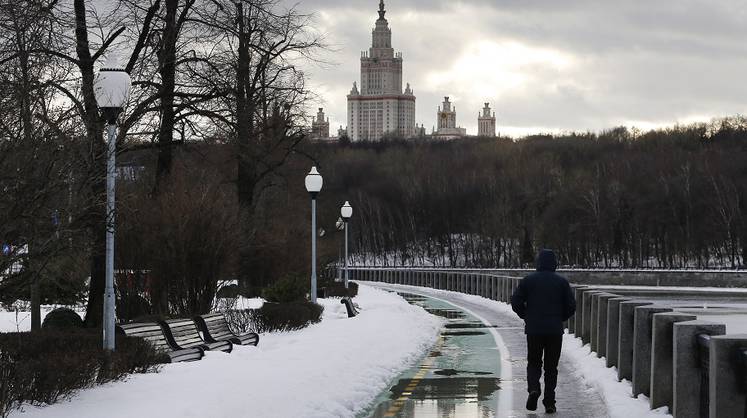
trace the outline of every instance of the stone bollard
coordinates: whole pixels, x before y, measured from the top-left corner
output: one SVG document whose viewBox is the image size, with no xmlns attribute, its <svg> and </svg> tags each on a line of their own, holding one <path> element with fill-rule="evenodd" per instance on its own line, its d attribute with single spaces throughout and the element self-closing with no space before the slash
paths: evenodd
<svg viewBox="0 0 747 418">
<path fill-rule="evenodd" d="M 697 319 L 695 315 L 673 312 L 675 313 L 657 313 L 653 315 L 652 351 L 651 364 L 650 391 L 650 405 L 653 410 L 663 406 L 667 406 L 669 411 L 673 411 L 673 325 L 678 322 L 691 321 Z"/>
<path fill-rule="evenodd" d="M 618 366 L 619 344 L 619 336 L 620 324 L 619 320 L 620 316 L 619 304 L 625 301 L 629 301 L 632 299 L 621 297 L 608 299 L 607 314 L 607 324 L 606 347 L 606 367 Z"/>
<path fill-rule="evenodd" d="M 583 318 L 583 326 L 581 336 L 583 343 L 590 343 L 591 335 L 591 329 L 593 325 L 593 319 L 591 315 L 592 301 L 591 295 L 604 292 L 597 290 L 588 290 L 582 293 L 582 298 L 583 310 L 582 314 Z"/>
<path fill-rule="evenodd" d="M 574 314 L 568 321 L 568 328 L 570 333 L 574 333 L 575 331 L 575 327 L 576 315 Z M 574 296 L 574 300 L 575 300 L 576 290 L 579 286 L 574 284 L 571 284 L 571 292 L 572 290 Z"/>
<path fill-rule="evenodd" d="M 671 312 L 672 309 L 653 305 L 655 306 L 644 306 L 636 307 L 634 311 L 634 327 L 633 368 L 632 380 L 633 392 L 633 397 L 643 394 L 650 397 L 652 346 L 652 330 L 653 314 L 663 312 Z"/>
<path fill-rule="evenodd" d="M 610 293 L 597 295 L 597 327 L 595 335 L 596 341 L 596 351 L 598 357 L 606 357 L 607 353 L 607 347 L 606 343 L 608 323 L 607 321 L 608 307 L 608 300 L 619 297 L 620 296 Z"/>
<path fill-rule="evenodd" d="M 700 418 L 701 368 L 699 357 L 699 350 L 696 338 L 698 334 L 717 335 L 723 335 L 726 331 L 726 325 L 707 321 L 697 320 L 693 321 L 681 322 L 673 324 L 673 407 L 671 411 L 676 418 Z"/>
<path fill-rule="evenodd" d="M 583 295 L 584 291 L 589 290 L 588 286 L 580 286 L 574 289 L 575 294 L 576 306 L 576 312 L 573 332 L 576 337 L 580 338 L 582 334 L 583 324 Z"/>
<path fill-rule="evenodd" d="M 632 380 L 633 371 L 634 325 L 634 308 L 641 306 L 652 305 L 648 302 L 632 300 L 619 303 L 619 332 L 618 355 L 618 377 L 620 380 L 625 379 Z"/>
<path fill-rule="evenodd" d="M 747 366 L 747 361 L 742 354 L 743 350 L 747 350 L 747 334 L 733 334 L 714 336 L 710 339 L 709 359 L 709 418 L 734 417 L 747 417 L 747 374 L 745 370 Z"/>
<path fill-rule="evenodd" d="M 597 357 L 602 357 L 599 353 L 599 347 L 598 345 L 599 341 L 598 337 L 600 329 L 603 326 L 600 322 L 599 307 L 601 298 L 606 295 L 611 297 L 614 296 L 601 290 L 599 293 L 595 293 L 590 296 L 590 300 L 591 302 L 589 314 L 591 319 L 590 323 L 591 325 L 589 333 L 589 342 L 591 350 L 596 353 Z M 604 326 L 606 326 L 606 318 L 605 320 Z"/>
</svg>

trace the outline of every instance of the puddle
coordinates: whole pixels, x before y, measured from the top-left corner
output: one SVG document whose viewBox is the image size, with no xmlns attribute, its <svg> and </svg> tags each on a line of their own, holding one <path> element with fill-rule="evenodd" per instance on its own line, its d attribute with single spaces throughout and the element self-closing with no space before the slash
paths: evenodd
<svg viewBox="0 0 747 418">
<path fill-rule="evenodd" d="M 440 335 L 447 336 L 468 336 L 485 335 L 486 333 L 487 332 L 475 331 L 455 331 L 451 332 L 445 332 Z"/>
<path fill-rule="evenodd" d="M 463 312 L 456 310 L 445 309 L 425 308 L 426 311 L 434 315 L 440 316 L 449 319 L 461 319 L 465 317 L 465 315 Z"/>
<path fill-rule="evenodd" d="M 443 369 L 434 371 L 434 374 L 442 376 L 452 376 L 456 375 L 465 374 L 478 376 L 487 375 L 493 374 L 489 372 L 469 371 L 464 371 L 452 369 Z"/>
<path fill-rule="evenodd" d="M 488 328 L 494 328 L 498 327 L 494 325 L 488 326 L 484 324 L 480 323 L 447 323 L 449 324 L 445 324 L 445 328 L 450 329 L 467 329 Z"/>
<path fill-rule="evenodd" d="M 411 399 L 422 401 L 427 400 L 438 400 L 442 399 L 468 401 L 487 401 L 500 387 L 500 379 L 496 378 L 480 377 L 450 377 L 448 378 L 430 378 L 422 379 L 409 397 Z M 411 380 L 400 380 L 397 385 L 391 388 L 391 392 L 390 399 L 397 399 L 405 390 Z"/>
</svg>

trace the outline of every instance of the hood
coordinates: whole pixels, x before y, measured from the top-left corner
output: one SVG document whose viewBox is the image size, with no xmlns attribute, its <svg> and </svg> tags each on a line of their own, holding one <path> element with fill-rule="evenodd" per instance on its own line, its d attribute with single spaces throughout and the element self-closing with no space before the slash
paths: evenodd
<svg viewBox="0 0 747 418">
<path fill-rule="evenodd" d="M 547 249 L 542 249 L 539 253 L 537 257 L 537 271 L 555 271 L 557 267 L 557 261 L 555 253 L 551 250 Z"/>
</svg>

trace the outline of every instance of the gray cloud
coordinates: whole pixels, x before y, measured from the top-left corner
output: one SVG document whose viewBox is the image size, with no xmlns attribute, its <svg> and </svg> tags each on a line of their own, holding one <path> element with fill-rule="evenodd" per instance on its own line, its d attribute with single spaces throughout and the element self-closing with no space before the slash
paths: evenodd
<svg viewBox="0 0 747 418">
<path fill-rule="evenodd" d="M 609 0 L 534 0 L 469 1 L 423 0 L 387 0 L 387 10 L 395 48 L 405 54 L 405 79 L 410 81 L 418 97 L 416 118 L 428 128 L 435 124 L 436 108 L 446 94 L 456 99 L 459 123 L 471 132 L 476 132 L 476 116 L 484 101 L 490 101 L 498 113 L 501 132 L 516 133 L 538 130 L 598 130 L 622 124 L 635 124 L 646 127 L 747 112 L 747 84 L 744 80 L 747 67 L 747 11 L 740 0 L 617 1 Z M 359 52 L 368 48 L 378 3 L 374 0 L 307 0 L 297 7 L 316 14 L 316 23 L 335 49 L 322 57 L 334 65 L 309 69 L 313 83 L 335 125 L 345 124 L 345 95 L 359 76 Z M 484 86 L 475 77 L 485 77 Z"/>
</svg>

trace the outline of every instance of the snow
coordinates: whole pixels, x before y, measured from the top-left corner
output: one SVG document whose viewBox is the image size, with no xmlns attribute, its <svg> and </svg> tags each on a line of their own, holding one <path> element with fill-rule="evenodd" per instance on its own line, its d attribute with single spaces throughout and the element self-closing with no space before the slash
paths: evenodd
<svg viewBox="0 0 747 418">
<path fill-rule="evenodd" d="M 140 416 L 187 417 L 242 416 L 265 417 L 350 417 L 366 408 L 380 392 L 388 388 L 392 379 L 421 359 L 436 340 L 442 325 L 442 320 L 405 301 L 399 296 L 363 285 L 354 301 L 361 307 L 358 317 L 348 319 L 340 299 L 319 299 L 325 309 L 322 322 L 299 331 L 261 335 L 258 347 L 236 346 L 231 354 L 208 352 L 205 358 L 198 362 L 167 365 L 157 374 L 135 375 L 123 382 L 113 383 L 82 391 L 71 400 L 45 407 L 25 406 L 25 413 L 15 412 L 13 417 L 135 417 Z"/>
<path fill-rule="evenodd" d="M 574 364 L 577 373 L 586 384 L 594 388 L 603 397 L 611 418 L 628 418 L 632 416 L 639 418 L 653 418 L 670 417 L 667 406 L 654 410 L 650 409 L 648 397 L 640 395 L 636 398 L 632 398 L 632 385 L 628 380 L 618 381 L 616 368 L 606 368 L 605 358 L 598 358 L 590 349 L 589 345 L 582 345 L 581 340 L 569 334 L 564 334 L 562 354 Z"/>
</svg>

